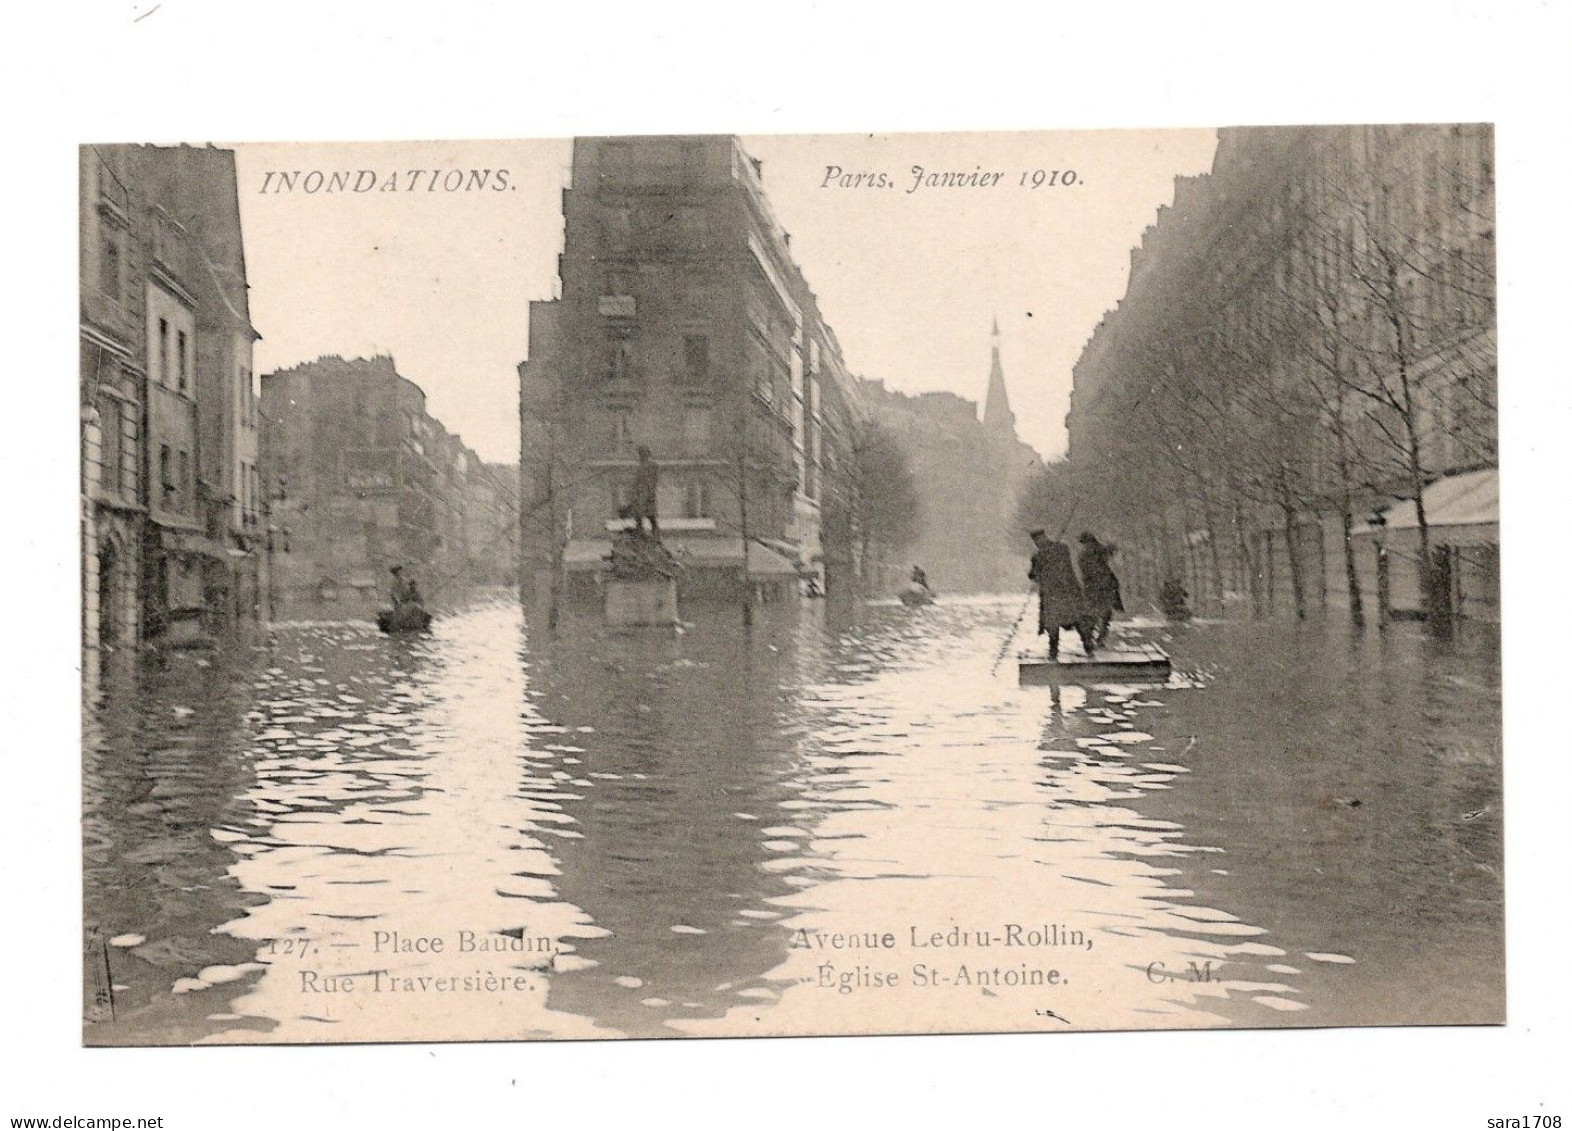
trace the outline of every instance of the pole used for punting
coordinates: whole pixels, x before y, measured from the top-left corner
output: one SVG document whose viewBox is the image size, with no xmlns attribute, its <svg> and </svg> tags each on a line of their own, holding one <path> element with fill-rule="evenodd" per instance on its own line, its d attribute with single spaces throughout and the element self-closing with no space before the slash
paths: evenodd
<svg viewBox="0 0 1572 1131">
<path fill-rule="evenodd" d="M 995 674 L 1018 630 L 1019 625 L 1031 603 L 1034 593 L 1029 591 L 1003 639 L 998 653 L 990 669 L 990 676 Z"/>
</svg>

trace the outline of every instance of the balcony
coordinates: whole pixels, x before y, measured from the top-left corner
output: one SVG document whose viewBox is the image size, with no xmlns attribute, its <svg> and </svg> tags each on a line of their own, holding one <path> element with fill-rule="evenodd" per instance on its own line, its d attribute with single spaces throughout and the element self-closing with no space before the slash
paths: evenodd
<svg viewBox="0 0 1572 1131">
<path fill-rule="evenodd" d="M 717 528 L 716 521 L 713 517 L 693 517 L 661 516 L 658 520 L 663 534 L 672 533 L 714 532 Z M 634 529 L 636 520 L 623 518 L 614 518 L 606 521 L 604 525 L 606 530 L 611 533 Z"/>
</svg>

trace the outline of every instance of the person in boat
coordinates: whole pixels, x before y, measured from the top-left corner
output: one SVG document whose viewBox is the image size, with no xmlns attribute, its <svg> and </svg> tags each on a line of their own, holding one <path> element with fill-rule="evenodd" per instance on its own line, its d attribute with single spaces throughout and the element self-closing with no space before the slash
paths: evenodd
<svg viewBox="0 0 1572 1131">
<path fill-rule="evenodd" d="M 1119 580 L 1111 567 L 1111 559 L 1116 550 L 1115 545 L 1100 542 L 1091 532 L 1082 532 L 1079 538 L 1081 548 L 1078 562 L 1084 595 L 1095 633 L 1095 642 L 1098 647 L 1105 645 L 1114 612 L 1124 612 Z"/>
<path fill-rule="evenodd" d="M 1093 657 L 1095 650 L 1093 629 L 1082 589 L 1075 573 L 1070 549 L 1064 542 L 1050 538 L 1043 529 L 1030 532 L 1035 547 L 1028 576 L 1036 585 L 1039 604 L 1038 633 L 1049 636 L 1049 660 L 1058 659 L 1060 633 L 1063 628 L 1072 627 L 1078 631 L 1086 656 Z"/>
<path fill-rule="evenodd" d="M 913 565 L 910 578 L 912 584 L 921 587 L 923 590 L 932 591 L 927 575 L 920 565 Z"/>
<path fill-rule="evenodd" d="M 642 532 L 647 520 L 651 536 L 658 542 L 660 537 L 657 517 L 658 495 L 658 467 L 651 457 L 650 448 L 640 445 L 637 450 L 638 462 L 634 475 L 631 505 L 631 516 L 635 523 L 635 529 Z"/>
<path fill-rule="evenodd" d="M 393 577 L 390 597 L 395 612 L 402 611 L 407 605 L 423 609 L 423 599 L 418 586 L 412 576 L 407 575 L 402 565 L 395 565 L 389 569 Z"/>
</svg>

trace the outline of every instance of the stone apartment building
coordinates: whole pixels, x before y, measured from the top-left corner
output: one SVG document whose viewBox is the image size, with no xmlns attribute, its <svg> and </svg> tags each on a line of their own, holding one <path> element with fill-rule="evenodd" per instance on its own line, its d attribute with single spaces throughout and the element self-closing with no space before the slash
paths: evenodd
<svg viewBox="0 0 1572 1131">
<path fill-rule="evenodd" d="M 1398 613 L 1421 605 L 1416 495 L 1423 497 L 1432 549 L 1440 549 L 1456 606 L 1468 616 L 1497 617 L 1498 562 L 1493 141 L 1490 126 L 1412 126 L 1223 129 L 1211 173 L 1177 181 L 1174 197 L 1134 250 L 1127 293 L 1098 325 L 1074 369 L 1068 462 L 1089 485 L 1098 521 L 1123 542 L 1135 587 L 1149 596 L 1164 575 L 1181 576 L 1201 604 L 1231 595 L 1266 613 L 1349 608 L 1354 590 L 1372 616 L 1383 585 Z"/>
<path fill-rule="evenodd" d="M 485 557 L 494 547 L 511 543 L 516 521 L 505 481 L 485 467 L 477 455 L 427 411 L 424 390 L 399 373 L 389 355 L 355 360 L 329 356 L 262 376 L 261 414 L 265 422 L 262 478 L 266 485 L 273 549 L 274 603 L 281 618 L 330 619 L 369 616 L 386 601 L 392 565 L 408 565 L 429 601 L 438 603 L 460 597 L 472 583 L 502 581 Z"/>
<path fill-rule="evenodd" d="M 521 364 L 522 533 L 528 590 L 542 593 L 555 573 L 580 594 L 589 594 L 605 571 L 612 535 L 622 523 L 639 446 L 648 447 L 660 470 L 659 509 L 662 537 L 685 567 L 680 585 L 687 596 L 735 594 L 744 583 L 763 599 L 793 593 L 810 578 L 820 590 L 833 587 L 855 569 L 844 522 L 837 522 L 836 482 L 859 406 L 837 339 L 790 253 L 790 238 L 771 212 L 759 165 L 733 136 L 580 138 L 574 142 L 571 186 L 563 191 L 564 245 L 559 261 L 560 298 L 531 304 L 529 359 Z"/>
<path fill-rule="evenodd" d="M 251 357 L 257 334 L 250 322 L 233 153 L 212 148 L 105 145 L 80 149 L 80 374 L 82 415 L 83 647 L 94 663 L 102 651 L 162 639 L 178 641 L 259 615 L 265 581 L 258 499 L 256 406 Z"/>
</svg>

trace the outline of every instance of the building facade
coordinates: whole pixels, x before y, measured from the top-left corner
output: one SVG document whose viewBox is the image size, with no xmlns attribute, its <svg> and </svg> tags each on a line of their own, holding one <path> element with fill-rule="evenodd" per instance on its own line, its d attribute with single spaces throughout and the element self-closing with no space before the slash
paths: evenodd
<svg viewBox="0 0 1572 1131">
<path fill-rule="evenodd" d="M 681 585 L 689 595 L 733 593 L 744 584 L 761 596 L 784 595 L 803 585 L 825 589 L 853 567 L 850 550 L 833 536 L 835 479 L 856 414 L 856 397 L 837 340 L 790 253 L 789 237 L 771 213 L 758 164 L 733 137 L 580 138 L 574 142 L 571 186 L 563 193 L 564 245 L 559 261 L 560 298 L 530 304 L 530 358 L 521 365 L 522 519 L 527 591 L 560 582 L 586 594 L 605 573 L 612 535 L 624 524 L 638 448 L 648 447 L 659 468 L 659 513 L 663 540 L 685 566 Z"/>
<path fill-rule="evenodd" d="M 424 390 L 398 372 L 391 356 L 354 359 L 330 356 L 262 376 L 261 416 L 265 423 L 261 471 L 273 566 L 271 600 L 280 618 L 367 617 L 386 601 L 392 565 L 407 565 L 429 601 L 446 602 L 462 596 L 473 584 L 490 582 L 497 571 L 485 558 L 492 548 L 511 543 L 517 520 L 510 490 L 461 440 L 427 412 Z"/>
<path fill-rule="evenodd" d="M 477 585 L 511 587 L 516 584 L 518 573 L 518 466 L 476 462 L 468 476 L 468 496 L 466 504 L 465 541 L 470 580 Z"/>
<path fill-rule="evenodd" d="M 1499 536 L 1494 503 L 1496 416 L 1493 137 L 1488 125 L 1238 129 L 1221 131 L 1213 171 L 1177 182 L 1172 206 L 1163 208 L 1133 254 L 1127 294 L 1098 325 L 1075 367 L 1069 427 L 1069 467 L 1101 525 L 1122 541 L 1136 589 L 1149 599 L 1165 578 L 1181 578 L 1200 605 L 1248 602 L 1258 611 L 1308 615 L 1331 608 L 1418 611 L 1425 561 L 1433 562 L 1467 616 L 1495 617 Z"/>
<path fill-rule="evenodd" d="M 158 639 L 178 640 L 259 616 L 265 566 L 253 497 L 258 433 L 250 354 L 258 335 L 250 323 L 233 153 L 209 147 L 87 146 L 80 151 L 80 310 L 82 437 L 83 646 L 89 656 Z"/>
</svg>

